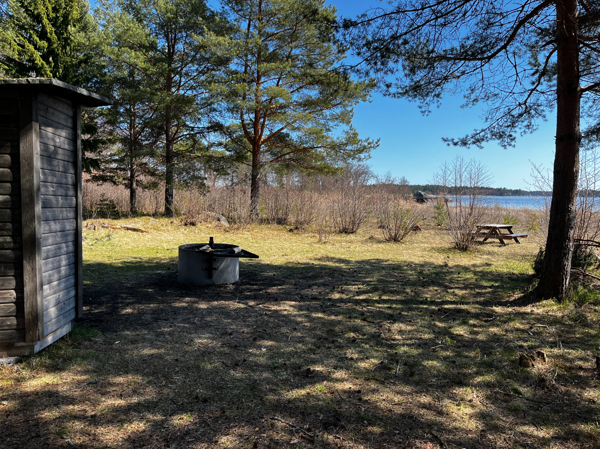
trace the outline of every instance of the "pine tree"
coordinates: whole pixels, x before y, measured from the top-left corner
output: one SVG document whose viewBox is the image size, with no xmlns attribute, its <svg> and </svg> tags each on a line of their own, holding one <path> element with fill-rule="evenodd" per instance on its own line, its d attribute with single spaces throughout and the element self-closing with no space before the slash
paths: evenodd
<svg viewBox="0 0 600 449">
<path fill-rule="evenodd" d="M 235 32 L 229 37 L 216 40 L 214 46 L 221 54 L 231 57 L 230 70 L 221 75 L 214 87 L 222 99 L 225 125 L 220 129 L 227 139 L 227 149 L 233 154 L 247 156 L 251 175 L 251 213 L 254 218 L 258 217 L 259 207 L 261 176 L 268 165 L 279 165 L 314 170 L 324 170 L 349 160 L 365 157 L 379 143 L 368 140 L 361 140 L 352 125 L 353 108 L 358 102 L 368 100 L 373 84 L 369 81 L 355 82 L 338 70 L 345 56 L 335 40 L 336 13 L 334 8 L 325 6 L 324 0 L 224 0 L 223 4 L 226 15 L 236 26 Z"/>
<path fill-rule="evenodd" d="M 487 105 L 486 126 L 463 138 L 447 140 L 450 144 L 480 146 L 487 141 L 496 140 L 505 146 L 513 145 L 518 134 L 536 130 L 536 120 L 543 119 L 556 108 L 557 120 L 553 190 L 546 250 L 541 277 L 536 293 L 543 298 L 565 299 L 568 291 L 575 220 L 580 143 L 582 136 L 580 129 L 580 113 L 594 109 L 594 100 L 600 92 L 600 53 L 598 31 L 600 24 L 600 4 L 591 0 L 517 0 L 510 2 L 487 0 L 398 0 L 389 3 L 387 8 L 373 9 L 353 20 L 344 20 L 345 36 L 363 62 L 358 68 L 359 74 L 377 74 L 387 94 L 422 102 L 426 111 L 431 104 L 439 103 L 445 93 L 463 91 L 467 106 L 482 104 Z M 590 109 L 581 108 L 587 97 Z"/>
<path fill-rule="evenodd" d="M 227 28 L 227 22 L 207 6 L 204 0 L 118 0 L 113 8 L 108 2 L 103 5 L 105 21 L 113 39 L 108 41 L 106 52 L 111 60 L 132 70 L 134 77 L 139 78 L 141 86 L 152 103 L 155 113 L 154 123 L 163 131 L 160 141 L 163 150 L 158 163 L 164 169 L 165 191 L 165 213 L 170 217 L 174 212 L 173 198 L 176 182 L 177 164 L 190 155 L 195 156 L 203 147 L 201 137 L 209 132 L 206 119 L 215 106 L 213 97 L 206 92 L 212 73 L 221 67 L 223 61 L 213 55 L 207 43 L 207 37 L 213 33 L 223 33 Z"/>
</svg>

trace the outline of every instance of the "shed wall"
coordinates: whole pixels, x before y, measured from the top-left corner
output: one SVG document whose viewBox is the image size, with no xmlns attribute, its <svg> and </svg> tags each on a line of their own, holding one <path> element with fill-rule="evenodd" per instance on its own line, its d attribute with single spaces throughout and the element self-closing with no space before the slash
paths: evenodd
<svg viewBox="0 0 600 449">
<path fill-rule="evenodd" d="M 25 342 L 25 336 L 22 267 L 21 207 L 19 179 L 20 175 L 19 158 L 19 100 L 17 94 L 13 92 L 0 92 L 0 99 L 0 343 L 7 342 Z"/>
<path fill-rule="evenodd" d="M 40 94 L 38 98 L 38 109 L 40 129 L 40 159 L 42 218 L 42 257 L 44 320 L 44 335 L 48 335 L 75 318 L 76 314 L 76 276 L 77 270 L 76 261 L 77 241 L 77 152 L 74 107 L 69 100 Z"/>
</svg>

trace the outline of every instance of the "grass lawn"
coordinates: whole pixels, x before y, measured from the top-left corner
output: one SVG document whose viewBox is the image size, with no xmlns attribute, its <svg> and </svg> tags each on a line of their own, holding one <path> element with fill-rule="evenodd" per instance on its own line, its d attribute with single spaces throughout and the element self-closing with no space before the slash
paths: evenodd
<svg viewBox="0 0 600 449">
<path fill-rule="evenodd" d="M 314 234 L 293 232 L 281 226 L 253 226 L 241 231 L 208 226 L 184 227 L 176 220 L 139 218 L 114 222 L 146 227 L 148 234 L 102 228 L 99 221 L 86 221 L 84 249 L 85 315 L 74 332 L 60 342 L 12 367 L 0 367 L 0 448 L 78 447 L 83 448 L 455 448 L 600 448 L 600 382 L 594 361 L 600 344 L 599 303 L 595 298 L 585 305 L 559 305 L 549 300 L 530 306 L 517 306 L 512 302 L 526 292 L 532 281 L 531 263 L 538 247 L 531 238 L 502 247 L 496 242 L 484 243 L 468 254 L 454 251 L 445 232 L 432 227 L 411 236 L 403 244 L 382 243 L 377 229 L 366 228 L 356 235 L 336 235 L 329 244 L 319 244 Z M 177 284 L 177 245 L 207 241 L 213 235 L 216 242 L 234 243 L 261 256 L 258 260 L 242 259 L 238 284 L 199 288 Z M 543 351 L 549 359 L 531 368 L 519 367 L 519 353 Z"/>
</svg>

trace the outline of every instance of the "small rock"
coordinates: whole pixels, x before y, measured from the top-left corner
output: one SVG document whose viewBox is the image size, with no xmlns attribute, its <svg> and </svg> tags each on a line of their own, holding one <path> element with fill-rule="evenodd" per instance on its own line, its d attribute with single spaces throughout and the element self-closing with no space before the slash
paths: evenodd
<svg viewBox="0 0 600 449">
<path fill-rule="evenodd" d="M 0 358 L 0 366 L 4 366 L 9 367 L 16 365 L 16 364 L 21 362 L 21 357 L 17 356 L 13 357 L 8 357 Z"/>
</svg>

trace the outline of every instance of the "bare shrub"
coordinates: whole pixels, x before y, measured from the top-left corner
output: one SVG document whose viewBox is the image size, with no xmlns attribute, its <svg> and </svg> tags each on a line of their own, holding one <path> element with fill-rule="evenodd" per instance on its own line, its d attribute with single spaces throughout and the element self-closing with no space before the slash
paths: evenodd
<svg viewBox="0 0 600 449">
<path fill-rule="evenodd" d="M 491 177 L 484 165 L 473 159 L 468 161 L 458 155 L 451 163 L 446 162 L 440 167 L 440 171 L 434 175 L 434 184 L 442 186 L 442 190 L 437 193 L 453 201 L 445 201 L 446 213 L 443 218 L 446 222 L 446 226 L 456 248 L 461 251 L 467 251 L 474 245 L 477 237 L 476 232 L 476 227 L 481 221 L 485 214 L 485 209 L 481 200 L 481 188 L 490 182 Z"/>
<path fill-rule="evenodd" d="M 291 209 L 290 204 L 290 197 L 296 193 L 291 188 L 282 188 L 267 186 L 263 186 L 261 194 L 260 211 L 260 222 L 282 225 L 287 224 L 289 221 Z"/>
<path fill-rule="evenodd" d="M 317 197 L 315 202 L 313 205 L 315 213 L 313 223 L 313 227 L 318 236 L 318 241 L 321 243 L 328 243 L 334 235 L 336 231 L 334 216 L 332 208 L 332 200 L 326 195 L 321 194 Z"/>
<path fill-rule="evenodd" d="M 313 223 L 317 214 L 316 208 L 314 206 L 318 201 L 319 196 L 316 192 L 312 192 L 302 189 L 296 189 L 291 197 L 290 206 L 290 224 L 296 228 L 302 230 L 310 227 Z"/>
<path fill-rule="evenodd" d="M 351 234 L 356 233 L 367 218 L 369 214 L 368 201 L 368 190 L 367 185 L 369 181 L 373 176 L 368 166 L 361 164 L 348 164 L 340 177 L 336 181 L 332 207 L 334 228 L 336 232 L 340 233 Z"/>
<path fill-rule="evenodd" d="M 207 206 L 210 206 L 210 211 L 223 215 L 232 226 L 239 228 L 246 228 L 252 221 L 250 214 L 250 193 L 248 188 L 244 187 L 220 188 L 210 193 L 210 201 L 207 201 Z"/>
<path fill-rule="evenodd" d="M 592 148 L 581 152 L 580 159 L 577 206 L 576 217 L 573 237 L 576 243 L 589 243 L 600 240 L 600 214 L 596 193 L 600 188 L 600 155 L 597 149 Z M 552 192 L 553 176 L 551 170 L 532 164 L 532 185 L 537 190 Z M 544 232 L 543 241 L 537 242 L 541 245 L 545 244 L 550 213 L 551 196 L 543 197 L 543 202 L 539 219 L 540 225 Z"/>
<path fill-rule="evenodd" d="M 410 234 L 417 223 L 422 218 L 418 213 L 418 208 L 416 204 L 407 201 L 396 196 L 386 196 L 378 200 L 376 210 L 377 224 L 383 235 L 384 240 L 391 242 L 400 242 Z"/>
</svg>

